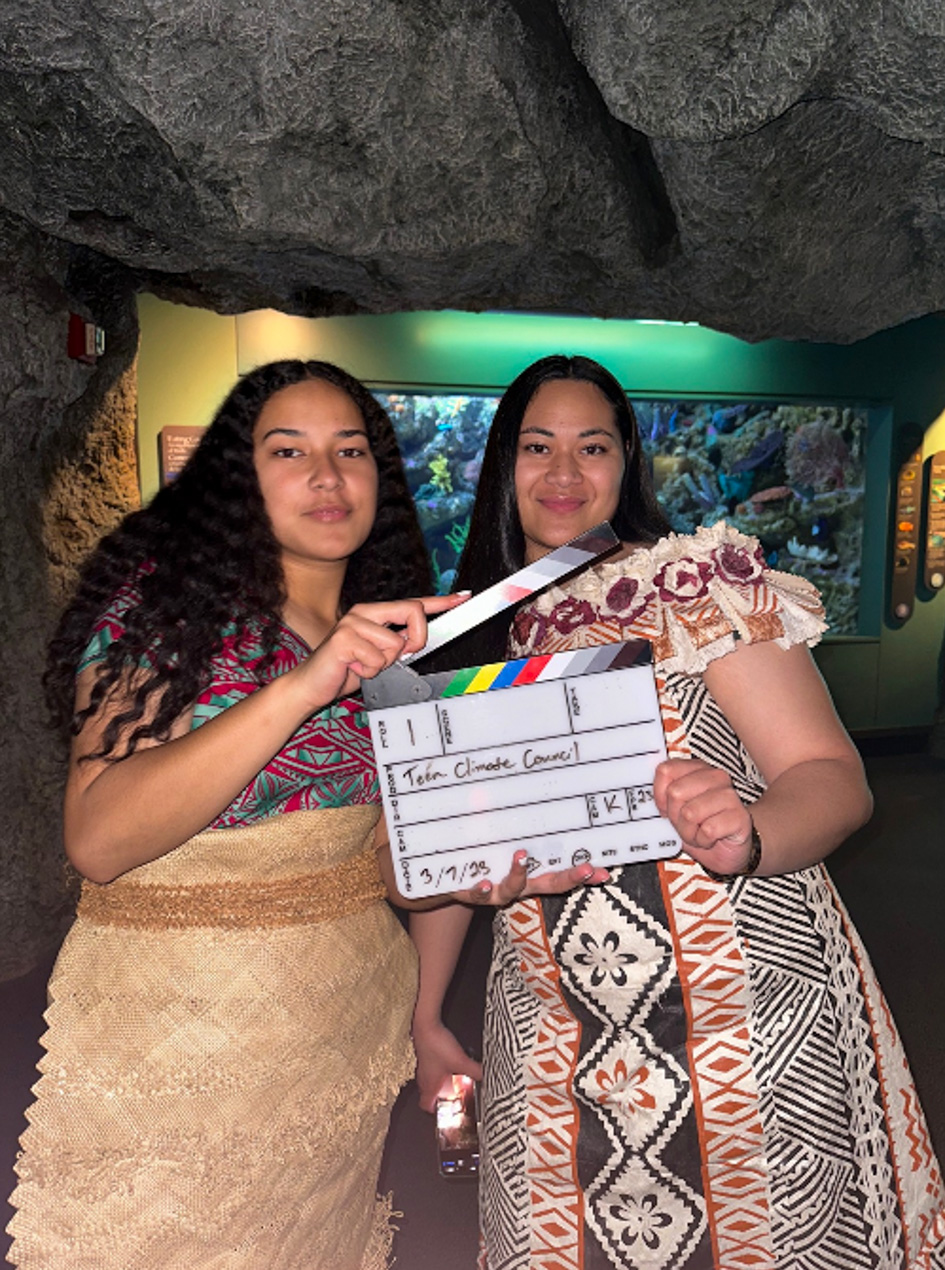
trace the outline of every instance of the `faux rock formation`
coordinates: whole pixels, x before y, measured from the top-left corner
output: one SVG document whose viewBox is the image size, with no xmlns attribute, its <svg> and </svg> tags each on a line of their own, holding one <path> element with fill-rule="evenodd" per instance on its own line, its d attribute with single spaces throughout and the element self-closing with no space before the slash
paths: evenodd
<svg viewBox="0 0 945 1270">
<path fill-rule="evenodd" d="M 116 288 L 111 299 L 95 297 L 109 317 L 113 349 L 96 369 L 64 356 L 68 311 L 84 304 L 85 287 L 69 264 L 69 253 L 9 222 L 0 213 L 0 253 L 9 264 L 0 277 L 0 491 L 0 699 L 3 703 L 0 755 L 6 790 L 0 847 L 0 979 L 26 972 L 57 941 L 69 919 L 77 882 L 65 865 L 59 824 L 64 751 L 47 726 L 40 685 L 46 647 L 62 597 L 83 554 L 135 504 L 133 360 L 137 343 L 131 295 Z"/>
<path fill-rule="evenodd" d="M 41 231 L 121 262 L 161 294 L 231 311 L 265 304 L 310 314 L 434 307 L 525 309 L 696 320 L 753 339 L 776 336 L 847 341 L 942 306 L 945 275 L 941 245 L 945 105 L 938 90 L 945 26 L 938 0 L 572 0 L 356 0 L 171 4 L 166 0 L 109 0 L 87 7 L 8 0 L 0 17 L 0 97 L 3 206 Z"/>
</svg>

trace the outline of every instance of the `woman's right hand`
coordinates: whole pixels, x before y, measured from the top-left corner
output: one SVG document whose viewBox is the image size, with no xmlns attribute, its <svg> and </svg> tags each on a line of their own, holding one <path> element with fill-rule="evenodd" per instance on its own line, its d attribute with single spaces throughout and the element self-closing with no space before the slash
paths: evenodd
<svg viewBox="0 0 945 1270">
<path fill-rule="evenodd" d="M 372 678 L 405 654 L 420 651 L 427 641 L 427 618 L 455 607 L 469 597 L 465 592 L 453 595 L 428 597 L 354 605 L 335 625 L 306 661 L 294 672 L 305 685 L 306 698 L 310 701 L 312 712 L 341 697 L 357 692 L 361 679 Z"/>
<path fill-rule="evenodd" d="M 465 1074 L 477 1081 L 482 1079 L 482 1066 L 467 1055 L 452 1032 L 440 1020 L 420 1025 L 414 1021 L 413 1041 L 417 1059 L 416 1081 L 419 1089 L 419 1106 L 428 1113 L 434 1111 L 436 1100 L 441 1091 L 450 1089 L 452 1074 Z"/>
</svg>

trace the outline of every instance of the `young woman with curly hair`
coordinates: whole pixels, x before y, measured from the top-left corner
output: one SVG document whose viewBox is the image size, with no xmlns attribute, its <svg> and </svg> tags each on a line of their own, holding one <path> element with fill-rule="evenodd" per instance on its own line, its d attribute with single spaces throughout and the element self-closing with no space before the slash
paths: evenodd
<svg viewBox="0 0 945 1270">
<path fill-rule="evenodd" d="M 758 543 L 721 522 L 690 535 L 671 535 L 652 494 L 631 409 L 615 378 L 589 358 L 555 356 L 530 365 L 510 387 L 496 411 L 457 584 L 478 590 L 608 518 L 624 543 L 613 557 L 546 591 L 518 611 L 510 629 L 473 632 L 455 664 L 479 664 L 639 638 L 651 641 L 670 759 L 657 767 L 653 797 L 684 843 L 676 859 L 625 865 L 600 884 L 562 896 L 518 899 L 524 862 L 488 898 L 509 901 L 497 916 L 486 1009 L 480 1204 L 483 1270 L 701 1270 L 748 1265 L 783 1270 L 862 1266 L 904 1270 L 939 1264 L 945 1253 L 945 1191 L 900 1041 L 862 946 L 820 861 L 869 816 L 871 800 L 858 757 L 807 651 L 825 628 L 819 597 L 808 581 L 769 569 Z M 440 1021 L 440 1002 L 468 921 L 468 909 L 453 906 L 412 919 L 421 958 L 421 990 L 414 1022 L 422 1103 L 428 1107 L 451 1072 L 478 1073 Z"/>
<path fill-rule="evenodd" d="M 430 591 L 422 540 L 389 420 L 370 392 L 329 363 L 284 361 L 254 370 L 231 391 L 180 477 L 103 541 L 87 564 L 51 647 L 46 685 L 53 714 L 72 736 L 63 828 L 67 854 L 84 879 L 78 914 L 53 973 L 41 1072 L 19 1162 L 11 1259 L 24 1270 L 377 1269 L 387 1263 L 388 1221 L 374 1190 L 390 1105 L 413 1066 L 407 1026 L 416 988 L 412 947 L 383 899 L 390 861 L 376 842 L 378 791 L 367 725 L 355 694 L 361 681 L 426 642 L 426 615 L 452 606 L 457 598 L 403 599 Z"/>
</svg>

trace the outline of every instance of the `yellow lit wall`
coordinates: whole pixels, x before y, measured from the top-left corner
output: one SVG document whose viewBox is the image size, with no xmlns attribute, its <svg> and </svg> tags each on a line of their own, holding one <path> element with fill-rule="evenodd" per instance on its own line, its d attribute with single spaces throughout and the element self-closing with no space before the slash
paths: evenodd
<svg viewBox="0 0 945 1270">
<path fill-rule="evenodd" d="M 158 438 L 161 428 L 168 425 L 205 426 L 238 377 L 235 319 L 197 308 L 172 304 L 143 293 L 138 300 L 140 339 L 138 365 L 138 457 L 142 499 L 147 502 L 157 490 L 159 481 Z"/>
</svg>

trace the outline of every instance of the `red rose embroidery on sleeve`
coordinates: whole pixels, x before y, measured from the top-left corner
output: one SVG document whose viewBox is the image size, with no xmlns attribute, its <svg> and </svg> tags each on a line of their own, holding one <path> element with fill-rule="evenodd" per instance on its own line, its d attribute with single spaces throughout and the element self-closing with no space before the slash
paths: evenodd
<svg viewBox="0 0 945 1270">
<path fill-rule="evenodd" d="M 718 576 L 725 582 L 741 585 L 749 585 L 759 582 L 762 576 L 764 563 L 763 554 L 759 545 L 753 553 L 744 547 L 738 547 L 730 543 L 726 543 L 712 553 L 712 559 L 715 564 Z"/>
<path fill-rule="evenodd" d="M 552 610 L 549 616 L 550 623 L 562 634 L 567 634 L 581 626 L 591 624 L 596 620 L 597 615 L 592 605 L 586 601 L 572 597 L 568 597 L 556 605 Z"/>
<path fill-rule="evenodd" d="M 620 578 L 609 590 L 606 597 L 606 603 L 611 610 L 616 613 L 622 613 L 630 608 L 639 588 L 638 580 L 630 578 Z"/>
<path fill-rule="evenodd" d="M 618 616 L 622 625 L 630 625 L 646 607 L 650 593 L 644 592 L 637 578 L 619 578 L 608 591 L 606 597 L 607 607 Z"/>
<path fill-rule="evenodd" d="M 536 646 L 540 644 L 547 630 L 547 623 L 544 617 L 527 608 L 519 611 L 514 618 L 512 626 L 514 639 L 519 646 L 524 648 L 532 644 Z"/>
<path fill-rule="evenodd" d="M 713 572 L 712 565 L 686 558 L 679 561 L 669 562 L 660 569 L 653 580 L 662 600 L 689 600 L 701 597 L 706 594 Z"/>
</svg>

